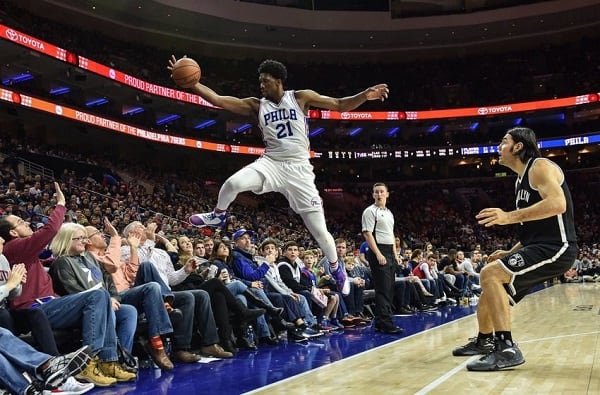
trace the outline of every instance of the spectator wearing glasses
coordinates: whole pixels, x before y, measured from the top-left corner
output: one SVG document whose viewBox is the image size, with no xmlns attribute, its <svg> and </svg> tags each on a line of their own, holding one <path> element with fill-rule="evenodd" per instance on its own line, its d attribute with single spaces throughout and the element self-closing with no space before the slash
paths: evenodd
<svg viewBox="0 0 600 395">
<path fill-rule="evenodd" d="M 90 240 L 85 249 L 94 256 L 102 265 L 105 270 L 110 274 L 121 299 L 122 303 L 134 306 L 140 313 L 144 313 L 148 322 L 149 353 L 156 364 L 163 370 L 170 370 L 174 367 L 172 362 L 166 354 L 162 340 L 161 335 L 174 332 L 162 295 L 160 285 L 155 282 L 149 282 L 132 287 L 131 285 L 135 282 L 140 263 L 137 253 L 137 249 L 140 243 L 140 236 L 132 232 L 127 239 L 127 244 L 130 248 L 131 254 L 128 261 L 121 261 L 121 239 L 109 220 L 105 217 L 104 224 L 107 234 L 91 226 L 86 227 L 86 232 Z M 108 244 L 105 237 L 111 237 Z"/>
<path fill-rule="evenodd" d="M 62 225 L 51 243 L 51 249 L 57 257 L 53 264 L 52 271 L 55 286 L 66 294 L 74 294 L 83 293 L 95 289 L 104 289 L 110 293 L 112 307 L 111 316 L 109 320 L 114 326 L 108 330 L 114 332 L 125 348 L 131 353 L 137 322 L 137 310 L 131 305 L 121 304 L 121 299 L 111 277 L 90 252 L 86 252 L 86 246 L 90 243 L 84 226 L 70 223 Z M 98 363 L 101 372 L 106 376 L 115 378 L 121 382 L 134 380 L 136 375 L 123 369 L 117 361 L 104 361 Z"/>
<path fill-rule="evenodd" d="M 55 293 L 51 278 L 42 265 L 38 254 L 48 245 L 60 228 L 66 211 L 64 196 L 58 183 L 54 183 L 57 202 L 55 209 L 43 227 L 33 232 L 29 224 L 16 216 L 10 215 L 0 219 L 0 236 L 5 240 L 4 253 L 9 262 L 24 263 L 27 270 L 27 282 L 22 285 L 22 294 L 11 301 L 11 308 L 20 309 L 39 308 L 45 313 L 53 329 L 70 329 L 74 327 L 81 327 L 83 344 L 91 347 L 92 353 L 97 353 L 100 359 L 109 363 L 117 361 L 117 350 L 110 296 L 107 291 L 101 289 L 60 297 Z M 99 386 L 109 386 L 116 383 L 116 379 L 100 374 L 95 361 L 92 361 L 78 377 L 83 378 Z"/>
</svg>

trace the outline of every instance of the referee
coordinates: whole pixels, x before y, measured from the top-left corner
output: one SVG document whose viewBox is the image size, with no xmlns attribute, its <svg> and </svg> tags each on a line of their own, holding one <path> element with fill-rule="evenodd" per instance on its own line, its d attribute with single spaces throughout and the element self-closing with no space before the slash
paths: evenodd
<svg viewBox="0 0 600 395">
<path fill-rule="evenodd" d="M 395 267 L 399 258 L 396 250 L 394 234 L 394 218 L 392 213 L 386 206 L 389 193 L 387 186 L 383 183 L 374 183 L 373 188 L 374 203 L 364 210 L 362 216 L 362 232 L 369 247 L 366 256 L 371 270 L 375 294 L 375 330 L 386 334 L 401 334 L 403 330 L 395 325 L 392 319 L 393 309 L 392 305 L 395 277 Z"/>
</svg>

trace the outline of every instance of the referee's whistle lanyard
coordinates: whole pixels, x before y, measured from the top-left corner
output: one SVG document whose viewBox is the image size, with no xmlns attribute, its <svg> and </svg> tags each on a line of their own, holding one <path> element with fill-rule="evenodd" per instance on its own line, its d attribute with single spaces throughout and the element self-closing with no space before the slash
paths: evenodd
<svg viewBox="0 0 600 395">
<path fill-rule="evenodd" d="M 382 253 L 381 246 L 378 242 L 376 236 L 377 216 L 378 209 L 379 211 L 381 207 L 375 206 L 376 207 L 374 217 L 375 215 L 375 219 L 373 227 L 372 235 L 375 242 L 375 243 L 379 249 L 380 253 Z M 379 263 L 377 258 L 375 254 L 372 255 L 374 255 L 378 265 L 382 266 L 384 266 Z"/>
<path fill-rule="evenodd" d="M 372 234 L 373 238 L 381 253 L 383 254 L 382 247 L 387 250 L 388 246 L 389 245 L 381 245 L 377 240 L 376 235 L 377 215 L 378 210 L 386 208 L 385 207 L 383 208 L 376 206 L 375 215 L 375 219 Z M 391 262 L 387 262 L 387 265 L 388 264 L 395 269 L 396 265 L 396 261 L 394 256 L 394 258 Z M 392 255 L 393 257 L 393 252 Z"/>
</svg>

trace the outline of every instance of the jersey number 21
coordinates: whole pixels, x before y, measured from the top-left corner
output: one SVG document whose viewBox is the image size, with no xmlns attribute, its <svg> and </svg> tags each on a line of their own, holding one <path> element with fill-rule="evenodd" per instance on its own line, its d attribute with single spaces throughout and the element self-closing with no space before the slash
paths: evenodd
<svg viewBox="0 0 600 395">
<path fill-rule="evenodd" d="M 290 121 L 289 121 L 285 123 L 280 123 L 276 125 L 277 134 L 277 138 L 280 139 L 293 135 L 290 123 Z"/>
</svg>

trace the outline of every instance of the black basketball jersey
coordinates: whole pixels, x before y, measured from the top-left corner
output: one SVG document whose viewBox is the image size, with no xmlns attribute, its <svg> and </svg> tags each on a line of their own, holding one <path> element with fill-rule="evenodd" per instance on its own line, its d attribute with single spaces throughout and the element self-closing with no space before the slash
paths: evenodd
<svg viewBox="0 0 600 395">
<path fill-rule="evenodd" d="M 533 243 L 542 243 L 561 244 L 566 242 L 575 244 L 576 240 L 572 198 L 563 173 L 563 179 L 561 185 L 566 201 L 566 211 L 559 215 L 549 217 L 544 219 L 524 222 L 519 224 L 519 240 L 524 247 Z M 544 158 L 536 158 L 530 160 L 527 165 L 522 179 L 517 178 L 515 186 L 516 198 L 516 209 L 522 209 L 528 207 L 542 200 L 539 192 L 531 187 L 529 180 L 529 172 L 533 164 L 537 160 L 549 160 Z M 558 166 L 552 161 L 553 165 Z"/>
</svg>

